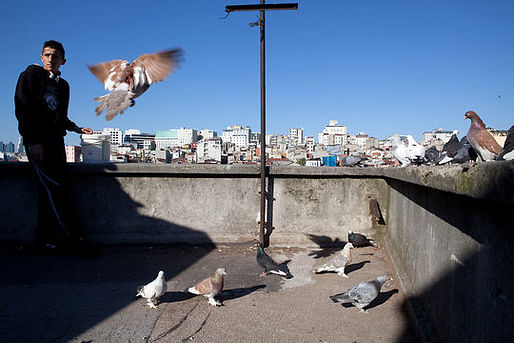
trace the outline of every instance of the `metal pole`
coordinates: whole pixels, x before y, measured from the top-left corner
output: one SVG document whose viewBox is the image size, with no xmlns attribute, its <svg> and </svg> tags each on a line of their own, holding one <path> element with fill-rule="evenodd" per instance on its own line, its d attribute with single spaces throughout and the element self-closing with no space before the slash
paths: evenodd
<svg viewBox="0 0 514 343">
<path fill-rule="evenodd" d="M 260 27 L 260 58 L 261 80 L 261 166 L 260 171 L 261 187 L 260 220 L 260 242 L 264 247 L 265 230 L 266 218 L 265 214 L 266 204 L 266 138 L 266 132 L 265 128 L 266 124 L 265 117 L 266 112 L 265 107 L 266 106 L 265 99 L 265 10 L 261 10 L 259 23 Z M 265 4 L 265 0 L 260 0 L 261 5 Z"/>
</svg>

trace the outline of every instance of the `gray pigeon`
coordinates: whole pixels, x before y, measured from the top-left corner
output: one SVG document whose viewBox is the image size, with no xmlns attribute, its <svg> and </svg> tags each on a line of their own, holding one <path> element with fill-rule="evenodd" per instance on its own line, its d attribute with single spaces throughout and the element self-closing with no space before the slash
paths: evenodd
<svg viewBox="0 0 514 343">
<path fill-rule="evenodd" d="M 167 286 L 164 273 L 162 270 L 160 270 L 156 279 L 144 286 L 138 287 L 136 296 L 140 296 L 147 299 L 147 303 L 150 308 L 157 308 L 156 304 L 159 299 L 167 290 Z"/>
<path fill-rule="evenodd" d="M 445 151 L 441 156 L 441 158 L 438 162 L 438 164 L 444 164 L 448 163 L 455 164 L 465 163 L 470 161 L 474 161 L 477 159 L 477 155 L 475 151 L 471 145 L 467 140 L 466 135 L 459 142 L 460 146 L 456 152 L 456 154 L 452 157 L 447 156 Z"/>
<path fill-rule="evenodd" d="M 224 282 L 223 275 L 227 275 L 224 268 L 218 268 L 213 275 L 212 275 L 193 286 L 188 288 L 187 291 L 190 293 L 207 297 L 210 305 L 217 306 L 221 305 L 220 301 L 214 299 L 223 289 Z"/>
<path fill-rule="evenodd" d="M 345 268 L 351 261 L 351 255 L 350 251 L 353 247 L 353 243 L 346 243 L 346 244 L 340 254 L 338 254 L 334 257 L 328 262 L 319 268 L 314 270 L 315 273 L 327 272 L 327 271 L 331 272 L 335 272 L 339 275 L 345 277 L 349 277 L 345 273 Z"/>
<path fill-rule="evenodd" d="M 348 155 L 350 156 L 346 156 L 341 159 L 341 166 L 354 166 L 358 165 L 362 162 L 368 159 L 366 158 L 359 157 Z"/>
<path fill-rule="evenodd" d="M 271 273 L 277 275 L 284 276 L 289 279 L 293 277 L 293 276 L 289 271 L 283 264 L 279 264 L 272 259 L 265 251 L 260 243 L 256 240 L 257 251 L 256 260 L 259 266 L 261 266 L 265 271 L 259 275 L 263 277 Z"/>
<path fill-rule="evenodd" d="M 368 312 L 364 308 L 370 304 L 379 294 L 381 288 L 388 277 L 384 276 L 378 276 L 374 281 L 361 282 L 352 288 L 343 293 L 337 294 L 329 297 L 333 302 L 350 303 L 356 307 L 360 309 L 361 312 Z"/>
</svg>

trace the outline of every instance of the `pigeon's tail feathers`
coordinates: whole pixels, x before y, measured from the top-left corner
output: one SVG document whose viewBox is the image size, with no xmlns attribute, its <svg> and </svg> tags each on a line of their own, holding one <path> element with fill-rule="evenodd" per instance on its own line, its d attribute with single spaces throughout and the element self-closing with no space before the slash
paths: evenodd
<svg viewBox="0 0 514 343">
<path fill-rule="evenodd" d="M 114 91 L 105 95 L 100 97 L 94 98 L 94 100 L 101 103 L 96 107 L 95 111 L 97 116 L 100 115 L 107 109 L 106 120 L 109 121 L 113 119 L 118 113 L 121 114 L 131 105 L 131 100 L 134 96 L 134 93 L 124 90 L 114 90 Z"/>
<path fill-rule="evenodd" d="M 95 97 L 94 100 L 101 103 L 95 108 L 95 112 L 97 116 L 101 115 L 103 112 L 107 107 L 107 102 L 106 97 L 110 94 L 105 95 L 100 97 Z"/>
<path fill-rule="evenodd" d="M 323 266 L 321 267 L 320 267 L 316 269 L 313 270 L 315 274 L 316 273 L 320 273 L 328 271 L 330 271 L 328 267 L 327 266 Z"/>
<path fill-rule="evenodd" d="M 136 297 L 139 296 L 144 296 L 144 286 L 138 286 L 137 288 L 137 292 Z"/>
<path fill-rule="evenodd" d="M 329 297 L 334 303 L 346 303 L 353 302 L 353 299 L 351 299 L 348 292 L 344 292 L 344 293 L 337 294 Z"/>
<path fill-rule="evenodd" d="M 442 165 L 440 164 L 444 164 L 448 163 L 454 159 L 453 157 L 450 157 L 446 155 L 447 156 L 442 157 L 444 158 L 442 159 L 438 162 L 438 164 Z"/>
<path fill-rule="evenodd" d="M 283 276 L 287 276 L 289 275 L 285 272 L 281 270 L 277 269 L 275 270 L 271 270 L 268 272 L 278 275 Z"/>
<path fill-rule="evenodd" d="M 196 286 L 192 286 L 188 288 L 187 287 L 187 292 L 198 295 L 201 293 L 194 287 Z"/>
</svg>

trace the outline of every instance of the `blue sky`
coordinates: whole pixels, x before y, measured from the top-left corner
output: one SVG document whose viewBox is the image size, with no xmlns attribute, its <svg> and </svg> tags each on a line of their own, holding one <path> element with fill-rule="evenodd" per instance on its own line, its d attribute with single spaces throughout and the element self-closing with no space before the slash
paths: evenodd
<svg viewBox="0 0 514 343">
<path fill-rule="evenodd" d="M 514 1 L 362 0 L 299 0 L 299 11 L 273 11 L 266 14 L 267 132 L 286 134 L 290 127 L 304 127 L 306 135 L 316 136 L 331 119 L 336 119 L 352 133 L 362 131 L 381 139 L 394 133 L 411 134 L 419 140 L 422 132 L 438 128 L 460 130 L 460 137 L 468 131 L 469 122 L 462 119 L 467 110 L 474 109 L 489 127 L 508 129 L 514 122 Z M 67 62 L 61 69 L 63 77 L 71 84 L 70 118 L 79 125 L 93 128 L 116 127 L 123 130 L 137 128 L 147 132 L 181 127 L 221 131 L 228 126 L 238 124 L 260 131 L 260 96 L 259 31 L 248 24 L 257 20 L 257 12 L 233 13 L 223 20 L 225 5 L 258 3 L 258 0 L 136 1 L 18 1 L 1 1 L 0 35 L 4 52 L 1 58 L 4 69 L 0 89 L 0 140 L 16 142 L 18 137 L 13 100 L 15 85 L 19 74 L 28 64 L 38 63 L 43 41 L 50 39 L 60 40 L 65 45 Z M 94 97 L 105 93 L 103 87 L 88 70 L 86 65 L 121 58 L 132 61 L 140 55 L 179 46 L 186 51 L 180 69 L 163 82 L 155 84 L 124 113 L 107 123 L 103 117 L 96 117 Z M 68 133 L 67 144 L 79 144 L 79 135 Z"/>
</svg>

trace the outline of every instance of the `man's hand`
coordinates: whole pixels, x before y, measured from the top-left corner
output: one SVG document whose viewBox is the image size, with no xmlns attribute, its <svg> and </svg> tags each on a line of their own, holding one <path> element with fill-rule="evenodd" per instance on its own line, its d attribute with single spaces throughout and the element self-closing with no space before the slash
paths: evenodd
<svg viewBox="0 0 514 343">
<path fill-rule="evenodd" d="M 41 144 L 31 144 L 33 145 L 29 145 L 29 150 L 28 152 L 31 159 L 35 162 L 39 162 L 43 161 L 43 148 Z"/>
<path fill-rule="evenodd" d="M 81 133 L 88 134 L 93 134 L 93 130 L 90 128 L 81 128 L 80 131 L 81 129 Z"/>
</svg>

